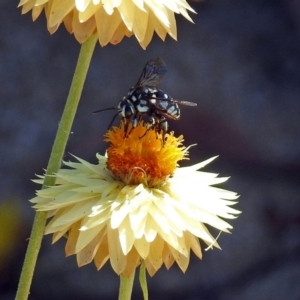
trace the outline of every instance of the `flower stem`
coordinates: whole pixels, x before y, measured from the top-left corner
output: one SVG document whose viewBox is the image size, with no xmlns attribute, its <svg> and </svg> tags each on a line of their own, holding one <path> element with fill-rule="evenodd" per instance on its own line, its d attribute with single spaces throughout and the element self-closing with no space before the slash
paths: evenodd
<svg viewBox="0 0 300 300">
<path fill-rule="evenodd" d="M 140 267 L 139 278 L 140 285 L 143 293 L 143 296 L 144 300 L 148 300 L 148 291 L 146 277 L 146 270 L 145 263 L 143 262 Z"/>
<path fill-rule="evenodd" d="M 89 66 L 94 49 L 97 40 L 96 36 L 91 36 L 86 42 L 82 44 L 73 78 L 64 110 L 61 119 L 52 149 L 47 167 L 46 176 L 44 181 L 43 188 L 55 185 L 55 177 L 47 176 L 55 173 L 59 170 L 62 160 L 66 145 L 71 129 L 78 105 Z M 47 216 L 47 212 L 37 212 L 34 221 L 31 233 L 27 250 L 24 261 L 16 296 L 15 300 L 24 300 L 28 297 L 37 258 L 40 248 Z"/>
<path fill-rule="evenodd" d="M 130 300 L 131 298 L 133 284 L 134 280 L 135 272 L 134 270 L 133 272 L 128 279 L 126 276 L 120 275 L 120 282 L 119 295 L 118 300 Z"/>
</svg>

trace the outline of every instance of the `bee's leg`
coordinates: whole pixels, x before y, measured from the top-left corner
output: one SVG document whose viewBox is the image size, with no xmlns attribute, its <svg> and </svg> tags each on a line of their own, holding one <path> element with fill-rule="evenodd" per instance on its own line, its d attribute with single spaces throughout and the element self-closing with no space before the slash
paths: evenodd
<svg viewBox="0 0 300 300">
<path fill-rule="evenodd" d="M 162 116 L 159 122 L 158 123 L 158 132 L 159 130 L 162 134 L 162 140 L 164 146 L 165 143 L 165 136 L 168 130 L 168 123 L 166 118 Z"/>
<path fill-rule="evenodd" d="M 110 123 L 108 127 L 109 130 L 111 128 L 114 121 L 119 114 L 119 112 L 116 114 L 115 114 Z"/>
<path fill-rule="evenodd" d="M 156 120 L 154 116 L 152 115 L 151 115 L 148 120 L 147 124 L 146 125 L 147 128 L 144 134 L 138 138 L 140 138 L 140 139 L 144 137 L 150 129 L 154 127 L 156 123 Z"/>
<path fill-rule="evenodd" d="M 130 121 L 130 118 L 123 118 L 124 124 L 124 138 L 127 138 L 128 136 L 128 129 Z"/>
<path fill-rule="evenodd" d="M 127 137 L 129 136 L 134 128 L 136 128 L 137 125 L 140 119 L 140 116 L 136 113 L 135 113 L 132 120 L 132 126 L 127 135 Z M 128 130 L 128 125 L 127 128 Z"/>
</svg>

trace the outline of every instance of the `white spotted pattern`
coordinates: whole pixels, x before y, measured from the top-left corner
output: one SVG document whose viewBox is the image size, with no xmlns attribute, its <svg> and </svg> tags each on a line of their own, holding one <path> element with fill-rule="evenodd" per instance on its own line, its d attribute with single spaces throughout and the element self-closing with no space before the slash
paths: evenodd
<svg viewBox="0 0 300 300">
<path fill-rule="evenodd" d="M 147 106 L 143 106 L 139 104 L 138 106 L 137 104 L 137 108 L 139 112 L 143 113 L 148 111 L 149 109 L 149 107 Z"/>
</svg>

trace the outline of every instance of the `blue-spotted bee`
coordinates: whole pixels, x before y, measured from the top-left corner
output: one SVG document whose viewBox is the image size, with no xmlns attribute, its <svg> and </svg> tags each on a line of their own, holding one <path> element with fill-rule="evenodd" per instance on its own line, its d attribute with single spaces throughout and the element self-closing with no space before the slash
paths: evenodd
<svg viewBox="0 0 300 300">
<path fill-rule="evenodd" d="M 131 133 L 128 130 L 129 124 L 132 123 L 132 130 L 136 127 L 138 123 L 144 116 L 148 116 L 147 123 L 147 130 L 145 134 L 149 129 L 153 128 L 158 132 L 162 132 L 164 142 L 164 136 L 168 129 L 168 124 L 167 119 L 179 120 L 180 116 L 180 110 L 179 105 L 196 106 L 197 104 L 193 102 L 184 101 L 172 98 L 172 97 L 156 87 L 161 81 L 167 71 L 167 67 L 164 61 L 158 57 L 148 61 L 143 70 L 137 83 L 131 88 L 126 96 L 124 96 L 117 107 L 119 116 L 125 121 L 125 137 Z M 104 110 L 100 110 L 93 113 L 99 112 Z"/>
</svg>

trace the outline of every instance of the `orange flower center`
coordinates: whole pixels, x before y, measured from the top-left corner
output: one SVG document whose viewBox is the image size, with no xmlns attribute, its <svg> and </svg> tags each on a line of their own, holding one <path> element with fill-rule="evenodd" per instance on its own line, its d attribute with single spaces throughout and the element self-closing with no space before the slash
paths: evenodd
<svg viewBox="0 0 300 300">
<path fill-rule="evenodd" d="M 107 163 L 107 167 L 114 175 L 118 179 L 129 185 L 135 185 L 143 183 L 149 187 L 156 187 L 164 183 L 167 178 L 173 174 L 178 165 L 178 161 L 186 158 L 187 152 L 186 148 L 182 145 L 183 139 L 182 135 L 176 138 L 173 132 L 165 135 L 165 142 L 162 141 L 162 134 L 153 129 L 148 130 L 143 122 L 139 122 L 135 128 L 132 128 L 132 124 L 129 124 L 128 132 L 131 133 L 125 138 L 125 123 L 122 121 L 120 127 L 114 127 L 107 131 L 105 141 L 110 143 L 107 153 L 108 157 Z"/>
</svg>

